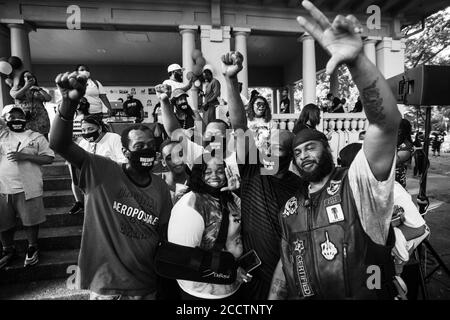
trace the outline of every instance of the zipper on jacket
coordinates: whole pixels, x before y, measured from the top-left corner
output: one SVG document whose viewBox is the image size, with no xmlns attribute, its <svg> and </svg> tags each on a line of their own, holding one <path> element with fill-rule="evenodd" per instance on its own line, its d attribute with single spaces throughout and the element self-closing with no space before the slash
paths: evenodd
<svg viewBox="0 0 450 320">
<path fill-rule="evenodd" d="M 346 297 L 351 297 L 351 291 L 349 281 L 348 259 L 347 257 L 348 251 L 347 253 L 348 247 L 347 243 L 343 243 L 343 265 L 344 277 L 345 293 Z"/>
</svg>

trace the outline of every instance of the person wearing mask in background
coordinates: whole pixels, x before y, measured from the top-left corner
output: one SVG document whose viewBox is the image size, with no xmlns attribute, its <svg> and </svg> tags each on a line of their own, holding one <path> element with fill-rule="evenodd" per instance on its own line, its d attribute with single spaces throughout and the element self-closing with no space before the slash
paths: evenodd
<svg viewBox="0 0 450 320">
<path fill-rule="evenodd" d="M 90 105 L 89 110 L 89 114 L 96 116 L 100 121 L 103 117 L 103 103 L 108 110 L 108 116 L 112 116 L 114 112 L 113 111 L 110 103 L 106 95 L 106 91 L 101 83 L 97 80 L 92 78 L 89 67 L 85 65 L 81 64 L 76 67 L 76 71 L 88 79 L 85 97 L 88 101 Z"/>
<path fill-rule="evenodd" d="M 171 92 L 172 92 L 176 89 L 181 89 L 186 92 L 192 87 L 193 81 L 191 80 L 186 84 L 183 83 L 183 70 L 184 70 L 180 65 L 176 64 L 172 64 L 168 66 L 167 70 L 169 78 L 169 79 L 164 80 L 163 84 L 167 85 L 171 87 Z"/>
<path fill-rule="evenodd" d="M 155 299 L 158 279 L 154 266 L 154 258 L 159 242 L 166 238 L 168 223 L 172 206 L 169 189 L 161 178 L 151 173 L 155 158 L 154 140 L 151 128 L 138 124 L 132 125 L 124 130 L 121 135 L 122 151 L 128 162 L 122 165 L 107 158 L 86 152 L 72 141 L 72 121 L 79 99 L 85 94 L 87 78 L 74 72 L 57 75 L 56 82 L 63 98 L 50 132 L 50 146 L 79 170 L 78 185 L 86 195 L 85 214 L 81 247 L 78 262 L 77 282 L 80 289 L 91 290 L 91 299 L 102 300 L 131 299 Z"/>
<path fill-rule="evenodd" d="M 38 239 L 39 225 L 46 221 L 43 202 L 43 184 L 41 166 L 52 163 L 54 158 L 54 152 L 50 149 L 47 141 L 42 134 L 26 129 L 25 111 L 20 107 L 15 105 L 10 105 L 3 108 L 0 121 L 0 239 L 3 247 L 0 256 L 0 270 L 9 264 L 15 256 L 14 238 L 17 215 L 25 228 L 28 245 L 24 263 L 25 267 L 37 264 L 39 260 Z"/>
<path fill-rule="evenodd" d="M 303 108 L 299 116 L 299 118 L 293 129 L 293 133 L 296 134 L 301 130 L 305 128 L 317 129 L 316 128 L 319 124 L 321 120 L 320 115 L 320 110 L 317 105 L 313 104 L 308 104 L 303 107 Z"/>
<path fill-rule="evenodd" d="M 127 99 L 123 104 L 123 109 L 127 117 L 134 117 L 136 118 L 135 123 L 140 123 L 143 121 L 144 115 L 144 109 L 142 104 L 140 100 L 134 98 L 132 94 L 127 94 Z"/>
<path fill-rule="evenodd" d="M 280 102 L 280 113 L 290 113 L 290 104 L 289 93 L 287 88 L 284 88 L 282 91 L 282 99 Z"/>
<path fill-rule="evenodd" d="M 212 66 L 206 65 L 203 69 L 203 78 L 205 81 L 204 97 L 204 101 L 202 106 L 203 110 L 203 119 L 206 126 L 210 122 L 216 119 L 216 107 L 220 104 L 218 98 L 220 98 L 221 92 L 221 86 L 219 81 L 213 77 Z"/>
<path fill-rule="evenodd" d="M 45 108 L 44 103 L 52 100 L 51 96 L 43 89 L 39 86 L 36 77 L 29 71 L 26 70 L 21 73 L 17 86 L 14 86 L 10 91 L 10 96 L 14 99 L 16 104 L 21 106 L 26 113 L 27 123 L 27 129 L 40 133 L 48 139 L 48 135 L 50 128 L 50 122 L 47 110 Z"/>
<path fill-rule="evenodd" d="M 120 135 L 111 132 L 107 132 L 106 128 L 103 122 L 99 121 L 97 117 L 91 116 L 87 116 L 81 120 L 81 136 L 83 137 L 78 140 L 78 145 L 84 150 L 91 153 L 106 157 L 118 163 L 127 163 L 127 159 L 122 152 L 122 147 Z M 84 212 L 84 197 L 82 192 L 77 186 L 76 179 L 77 175 L 73 166 L 69 165 L 70 173 L 72 180 L 72 189 L 75 200 L 73 207 L 68 212 L 68 214 L 76 214 Z"/>
</svg>

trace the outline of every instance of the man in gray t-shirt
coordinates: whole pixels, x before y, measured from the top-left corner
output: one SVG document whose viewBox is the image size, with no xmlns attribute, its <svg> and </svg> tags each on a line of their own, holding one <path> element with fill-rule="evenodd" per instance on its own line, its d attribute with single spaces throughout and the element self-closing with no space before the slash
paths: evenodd
<svg viewBox="0 0 450 320">
<path fill-rule="evenodd" d="M 172 205 L 169 189 L 162 179 L 151 173 L 156 153 L 152 131 L 148 127 L 141 125 L 132 125 L 122 132 L 122 151 L 128 160 L 127 164 L 120 165 L 106 158 L 88 153 L 72 142 L 72 119 L 79 101 L 85 91 L 86 79 L 75 72 L 71 74 L 67 73 L 58 75 L 56 82 L 61 92 L 63 99 L 53 124 L 50 136 L 50 147 L 57 152 L 73 165 L 80 170 L 79 185 L 86 194 L 85 209 L 85 219 L 79 261 L 78 279 L 81 289 L 92 290 L 91 299 L 154 299 L 156 295 L 157 277 L 153 267 L 155 251 L 161 239 L 166 238 L 166 231 Z"/>
</svg>

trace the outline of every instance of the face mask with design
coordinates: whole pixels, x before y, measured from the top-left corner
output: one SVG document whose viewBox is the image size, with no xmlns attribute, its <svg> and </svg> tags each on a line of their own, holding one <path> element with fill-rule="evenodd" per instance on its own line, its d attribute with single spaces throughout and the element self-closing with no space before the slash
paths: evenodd
<svg viewBox="0 0 450 320">
<path fill-rule="evenodd" d="M 15 120 L 7 121 L 6 123 L 10 130 L 14 132 L 25 132 L 26 120 L 21 119 L 17 119 Z"/>
<path fill-rule="evenodd" d="M 136 151 L 130 151 L 129 162 L 132 168 L 136 169 L 137 171 L 148 172 L 152 170 L 155 161 L 156 153 L 154 149 L 152 148 L 146 148 L 148 149 L 144 149 Z"/>
<path fill-rule="evenodd" d="M 94 142 L 99 138 L 100 134 L 100 132 L 99 131 L 95 131 L 93 132 L 82 134 L 82 137 L 89 142 Z"/>
</svg>

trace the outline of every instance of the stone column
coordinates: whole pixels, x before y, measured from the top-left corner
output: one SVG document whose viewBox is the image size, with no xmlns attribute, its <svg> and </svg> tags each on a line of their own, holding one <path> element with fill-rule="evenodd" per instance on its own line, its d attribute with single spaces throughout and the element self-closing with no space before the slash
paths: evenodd
<svg viewBox="0 0 450 320">
<path fill-rule="evenodd" d="M 242 94 L 248 98 L 248 69 L 247 46 L 247 39 L 252 29 L 246 28 L 241 28 L 235 27 L 237 28 L 233 28 L 233 33 L 235 40 L 235 50 L 239 52 L 243 55 L 244 60 L 243 61 L 243 69 L 238 75 L 238 81 L 242 83 Z"/>
<path fill-rule="evenodd" d="M 227 94 L 227 90 L 225 80 L 222 74 L 221 56 L 225 53 L 229 52 L 231 47 L 230 42 L 231 35 L 230 34 L 230 26 L 223 26 L 219 28 L 214 28 L 209 25 L 202 25 L 200 34 L 201 40 L 201 48 L 202 52 L 207 64 L 211 65 L 213 69 L 213 77 L 219 81 L 221 85 L 221 98 L 226 100 Z"/>
<path fill-rule="evenodd" d="M 316 103 L 316 71 L 315 50 L 314 39 L 309 35 L 305 33 L 300 39 L 303 45 L 302 64 L 303 88 L 303 106 L 310 103 Z"/>
<path fill-rule="evenodd" d="M 22 59 L 24 69 L 31 71 L 31 56 L 29 40 L 29 32 L 34 29 L 26 22 L 20 23 L 11 23 L 7 25 L 10 29 L 11 54 L 11 55 L 16 56 Z"/>
<path fill-rule="evenodd" d="M 376 46 L 376 56 L 377 66 L 385 78 L 389 78 L 404 72 L 405 56 L 405 39 L 398 40 L 394 40 L 388 37 L 384 37 Z"/>
<path fill-rule="evenodd" d="M 369 58 L 369 60 L 375 64 L 376 66 L 376 45 L 380 38 L 371 37 L 367 37 L 364 41 L 363 47 L 365 55 Z"/>
<path fill-rule="evenodd" d="M 0 57 L 8 57 L 11 55 L 10 48 L 10 33 L 7 28 L 0 25 Z M 0 81 L 0 114 L 3 107 L 6 105 L 13 103 L 13 100 L 9 94 L 10 88 L 5 82 L 3 75 Z"/>
<path fill-rule="evenodd" d="M 277 88 L 272 88 L 272 102 L 273 106 L 272 110 L 272 114 L 276 114 L 280 113 L 279 106 L 279 101 L 280 103 L 279 96 Z"/>
<path fill-rule="evenodd" d="M 182 39 L 182 63 L 184 70 L 184 74 L 183 78 L 185 83 L 187 82 L 186 74 L 193 70 L 194 61 L 192 58 L 192 53 L 195 49 L 195 38 L 198 30 L 198 26 L 194 25 L 179 25 L 180 32 Z M 194 106 L 198 106 L 198 89 L 193 85 L 191 88 L 189 95 L 191 100 L 191 102 Z"/>
</svg>

